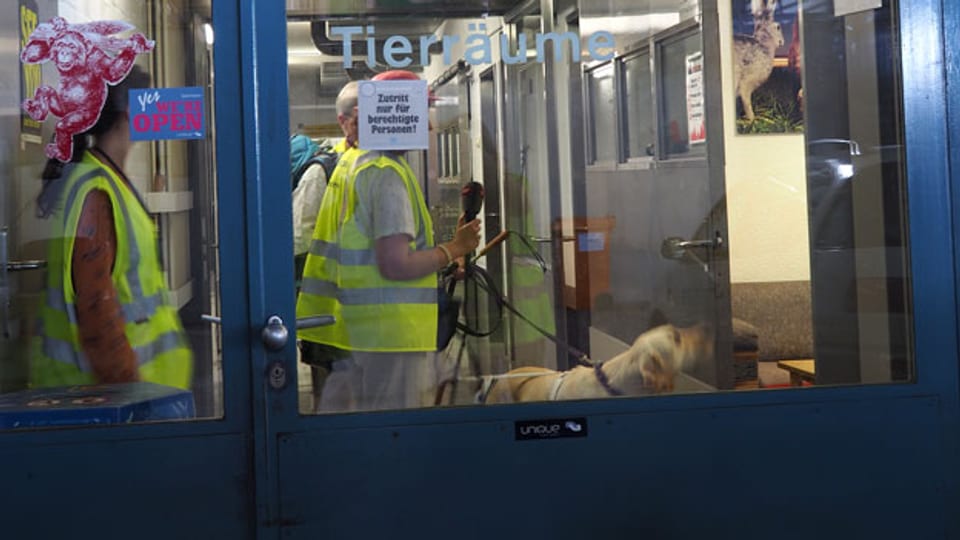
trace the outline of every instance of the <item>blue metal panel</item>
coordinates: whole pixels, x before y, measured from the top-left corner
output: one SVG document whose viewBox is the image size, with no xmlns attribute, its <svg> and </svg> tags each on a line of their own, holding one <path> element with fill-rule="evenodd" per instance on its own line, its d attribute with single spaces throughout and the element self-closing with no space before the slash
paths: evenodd
<svg viewBox="0 0 960 540">
<path fill-rule="evenodd" d="M 944 538 L 946 510 L 940 495 L 944 476 L 940 402 L 934 397 L 819 404 L 666 411 L 650 414 L 600 415 L 588 418 L 589 439 L 514 442 L 512 422 L 393 427 L 284 434 L 279 437 L 284 538 L 386 538 L 414 534 L 421 538 L 766 538 Z"/>
<path fill-rule="evenodd" d="M 96 538 L 113 539 L 240 539 L 253 538 L 250 509 L 253 489 L 248 471 L 250 461 L 248 436 L 235 434 L 214 436 L 54 444 L 0 450 L 0 462 L 9 465 L 3 474 L 3 488 L 0 492 L 0 535 L 12 539 Z"/>
</svg>

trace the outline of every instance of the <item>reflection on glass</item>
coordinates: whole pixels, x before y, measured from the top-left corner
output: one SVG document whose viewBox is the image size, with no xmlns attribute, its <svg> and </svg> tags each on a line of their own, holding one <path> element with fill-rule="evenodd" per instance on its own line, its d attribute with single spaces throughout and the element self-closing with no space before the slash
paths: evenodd
<svg viewBox="0 0 960 540">
<path fill-rule="evenodd" d="M 6 172 L 0 182 L 5 208 L 0 213 L 0 286 L 0 428 L 16 428 L 205 418 L 223 414 L 218 337 L 199 315 L 216 313 L 216 223 L 210 111 L 211 49 L 201 29 L 210 12 L 192 12 L 171 1 L 162 37 L 154 34 L 146 13 L 140 19 L 98 4 L 94 22 L 83 5 L 64 6 L 53 19 L 42 21 L 28 7 L 20 10 L 22 27 L 29 32 L 20 58 L 24 72 L 32 72 L 24 97 L 21 137 L 10 133 L 7 141 L 21 140 L 16 151 L 0 151 L 0 165 Z M 167 114 L 171 109 L 148 110 L 149 89 L 198 87 L 179 103 L 179 115 Z M 86 24 L 103 20 L 123 21 L 97 27 L 112 39 L 93 41 Z M 169 140 L 156 132 L 172 132 L 190 125 L 191 140 Z M 154 73 L 146 67 L 156 62 L 180 68 Z M 5 99 L 19 101 L 16 90 L 7 89 Z M 20 39 L 9 35 L 5 43 L 20 43 Z"/>
</svg>

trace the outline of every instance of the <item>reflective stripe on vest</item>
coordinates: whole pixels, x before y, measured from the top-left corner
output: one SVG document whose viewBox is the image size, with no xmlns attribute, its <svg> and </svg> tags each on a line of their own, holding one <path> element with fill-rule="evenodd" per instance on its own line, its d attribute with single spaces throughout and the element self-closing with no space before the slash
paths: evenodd
<svg viewBox="0 0 960 540">
<path fill-rule="evenodd" d="M 72 272 L 73 252 L 77 228 L 86 197 L 91 191 L 100 190 L 110 198 L 116 237 L 116 250 L 112 279 L 124 318 L 124 333 L 136 356 L 142 380 L 188 389 L 192 370 L 192 355 L 176 309 L 168 303 L 164 277 L 159 265 L 154 224 L 136 193 L 112 171 L 88 152 L 78 164 L 70 170 L 51 221 L 55 228 L 48 244 L 48 267 L 45 297 L 41 310 L 42 340 L 40 351 L 31 361 L 31 383 L 34 387 L 94 382 L 90 362 L 80 344 Z"/>
<path fill-rule="evenodd" d="M 388 280 L 380 274 L 376 261 L 375 242 L 360 230 L 355 212 L 357 203 L 356 193 L 357 179 L 383 168 L 391 168 L 404 182 L 412 205 L 416 236 L 409 244 L 412 251 L 433 247 L 432 222 L 417 180 L 405 159 L 381 153 L 358 151 L 345 153 L 325 193 L 306 264 L 297 305 L 297 318 L 325 314 L 335 315 L 335 325 L 298 331 L 298 337 L 309 341 L 331 345 L 349 350 L 378 351 L 432 351 L 436 349 L 437 295 L 437 278 L 433 273 L 418 279 L 405 281 Z"/>
</svg>

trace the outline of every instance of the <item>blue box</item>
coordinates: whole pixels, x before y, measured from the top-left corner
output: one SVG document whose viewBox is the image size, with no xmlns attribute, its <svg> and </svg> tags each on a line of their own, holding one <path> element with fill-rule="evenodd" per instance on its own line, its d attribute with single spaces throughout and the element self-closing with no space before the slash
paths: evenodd
<svg viewBox="0 0 960 540">
<path fill-rule="evenodd" d="M 189 419 L 196 416 L 192 391 L 146 382 L 137 382 L 122 384 L 80 385 L 34 389 L 0 395 L 0 429 L 80 425 L 89 425 Z"/>
</svg>

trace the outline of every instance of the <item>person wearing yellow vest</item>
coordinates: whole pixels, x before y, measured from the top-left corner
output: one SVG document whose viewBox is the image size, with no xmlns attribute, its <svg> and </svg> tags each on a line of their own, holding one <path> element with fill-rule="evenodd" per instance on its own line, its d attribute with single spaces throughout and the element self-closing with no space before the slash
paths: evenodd
<svg viewBox="0 0 960 540">
<path fill-rule="evenodd" d="M 128 111 L 128 90 L 149 87 L 151 77 L 136 65 L 124 80 L 111 88 L 97 123 L 85 133 L 74 137 L 74 155 L 67 165 L 51 159 L 43 173 L 44 186 L 38 198 L 38 215 L 51 220 L 53 232 L 48 244 L 48 266 L 41 312 L 41 350 L 31 358 L 30 386 L 39 387 L 97 383 L 145 381 L 190 389 L 193 356 L 176 309 L 168 300 L 168 293 L 159 260 L 155 226 L 141 198 L 121 168 L 131 148 Z"/>
<path fill-rule="evenodd" d="M 432 222 L 417 177 L 401 152 L 363 151 L 344 154 L 324 194 L 297 304 L 297 318 L 320 314 L 335 315 L 334 325 L 297 331 L 300 340 L 327 345 L 348 352 L 349 357 L 337 359 L 322 391 L 320 412 L 410 408 L 432 404 L 436 382 L 430 375 L 436 350 L 437 328 L 437 272 L 476 248 L 480 240 L 479 219 L 464 224 L 462 215 L 453 240 L 444 244 L 434 244 Z M 414 80 L 419 78 L 409 71 L 393 70 L 376 75 L 373 80 Z"/>
<path fill-rule="evenodd" d="M 343 86 L 338 94 L 335 104 L 338 123 L 344 135 L 343 139 L 332 148 L 339 156 L 337 163 L 338 167 L 341 162 L 351 164 L 360 151 L 357 147 L 357 132 L 358 126 L 356 113 L 358 98 L 356 81 L 350 81 Z M 331 346 L 298 338 L 298 345 L 301 361 L 310 366 L 312 394 L 315 408 L 320 401 L 323 387 L 327 377 L 332 370 L 332 362 L 349 355 L 345 351 Z M 327 188 L 333 181 L 337 168 L 335 167 L 329 178 L 325 178 L 324 186 L 310 196 L 316 197 L 316 205 L 310 212 L 312 216 L 309 232 L 305 230 L 301 233 L 309 240 L 305 247 L 304 260 L 297 267 L 298 292 L 310 248 L 313 243 L 313 235 Z M 296 194 L 294 194 L 295 237 L 294 242 L 296 252 L 298 240 L 297 226 Z M 340 189 L 343 183 L 342 178 L 334 189 Z M 324 314 L 315 311 L 315 315 Z M 328 211 L 327 215 L 335 215 Z"/>
</svg>

